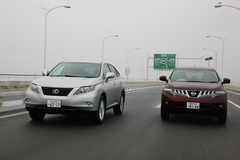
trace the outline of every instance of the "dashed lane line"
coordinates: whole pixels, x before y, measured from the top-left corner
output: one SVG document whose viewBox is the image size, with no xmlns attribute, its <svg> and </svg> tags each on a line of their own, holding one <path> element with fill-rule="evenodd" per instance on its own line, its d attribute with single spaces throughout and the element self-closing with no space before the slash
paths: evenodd
<svg viewBox="0 0 240 160">
<path fill-rule="evenodd" d="M 8 118 L 11 117 L 24 114 L 29 113 L 26 111 L 24 112 L 23 112 L 12 114 L 7 115 L 3 116 L 0 116 L 0 119 Z"/>
<path fill-rule="evenodd" d="M 229 100 L 227 101 L 232 104 L 238 108 L 240 109 L 240 106 L 233 102 Z"/>
</svg>

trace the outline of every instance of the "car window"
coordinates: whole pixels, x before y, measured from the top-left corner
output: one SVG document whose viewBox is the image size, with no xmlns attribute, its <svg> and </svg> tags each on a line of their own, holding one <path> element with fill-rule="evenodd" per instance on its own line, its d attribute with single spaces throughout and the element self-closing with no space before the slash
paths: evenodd
<svg viewBox="0 0 240 160">
<path fill-rule="evenodd" d="M 106 75 L 108 72 L 111 72 L 109 66 L 106 64 L 104 64 L 103 69 L 103 75 L 104 79 Z"/>
<path fill-rule="evenodd" d="M 53 69 L 49 74 L 49 76 L 58 76 L 75 77 L 81 77 L 94 78 L 99 77 L 100 73 L 100 66 L 102 65 L 95 63 L 90 63 L 72 62 L 62 62 Z"/>
<path fill-rule="evenodd" d="M 217 82 L 219 81 L 219 79 L 216 72 L 212 70 L 190 70 L 178 69 L 173 72 L 170 78 L 171 80 L 176 81 L 180 81 L 197 82 L 204 82 L 208 83 Z"/>
<path fill-rule="evenodd" d="M 109 64 L 109 65 L 111 72 L 112 72 L 116 75 L 114 76 L 117 77 L 120 75 L 118 71 L 117 72 L 116 68 Z"/>
</svg>

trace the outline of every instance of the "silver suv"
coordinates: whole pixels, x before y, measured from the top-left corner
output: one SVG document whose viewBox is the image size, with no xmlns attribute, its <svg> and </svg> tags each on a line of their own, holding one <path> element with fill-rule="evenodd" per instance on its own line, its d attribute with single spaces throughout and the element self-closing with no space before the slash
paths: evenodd
<svg viewBox="0 0 240 160">
<path fill-rule="evenodd" d="M 105 111 L 112 108 L 116 115 L 121 115 L 124 109 L 125 95 L 125 88 L 124 83 L 119 73 L 115 67 L 108 63 L 104 63 L 72 61 L 63 61 L 53 68 L 50 72 L 46 71 L 43 71 L 43 77 L 33 81 L 28 88 L 26 93 L 25 106 L 26 109 L 33 120 L 42 120 L 46 114 L 65 114 L 69 115 L 86 114 L 92 116 L 96 123 L 102 123 L 105 115 Z"/>
</svg>

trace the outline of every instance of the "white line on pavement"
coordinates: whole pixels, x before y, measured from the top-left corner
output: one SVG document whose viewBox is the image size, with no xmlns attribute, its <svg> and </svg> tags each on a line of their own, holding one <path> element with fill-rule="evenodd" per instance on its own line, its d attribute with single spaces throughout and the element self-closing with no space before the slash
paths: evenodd
<svg viewBox="0 0 240 160">
<path fill-rule="evenodd" d="M 2 116 L 0 116 L 0 119 L 11 117 L 24 114 L 29 113 L 26 111 L 24 112 L 22 112 L 8 115 Z"/>
<path fill-rule="evenodd" d="M 229 100 L 227 101 L 240 109 L 240 106 L 233 102 Z"/>
</svg>

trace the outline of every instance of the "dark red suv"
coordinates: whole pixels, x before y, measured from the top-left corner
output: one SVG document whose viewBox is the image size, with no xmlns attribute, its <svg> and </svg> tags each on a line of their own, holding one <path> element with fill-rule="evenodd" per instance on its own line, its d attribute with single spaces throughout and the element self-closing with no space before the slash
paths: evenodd
<svg viewBox="0 0 240 160">
<path fill-rule="evenodd" d="M 224 84 L 230 83 L 230 79 L 225 78 L 221 82 L 220 78 L 215 70 L 211 68 L 193 67 L 181 67 L 174 69 L 168 80 L 165 76 L 161 76 L 159 80 L 167 81 L 162 90 L 161 103 L 161 118 L 164 120 L 169 119 L 169 114 L 197 114 L 217 117 L 218 123 L 225 124 L 227 119 L 227 92 L 223 85 Z"/>
</svg>

